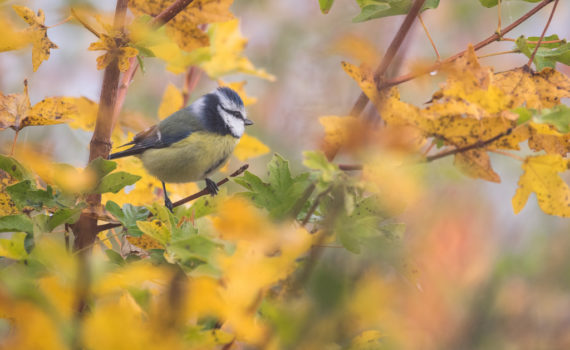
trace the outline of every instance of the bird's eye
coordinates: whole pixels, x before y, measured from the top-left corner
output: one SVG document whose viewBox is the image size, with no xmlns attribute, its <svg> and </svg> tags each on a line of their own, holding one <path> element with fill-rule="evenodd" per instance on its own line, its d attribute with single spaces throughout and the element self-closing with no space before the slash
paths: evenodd
<svg viewBox="0 0 570 350">
<path fill-rule="evenodd" d="M 242 116 L 241 112 L 237 111 L 230 110 L 222 106 L 220 106 L 224 111 L 231 114 L 235 117 L 239 119 L 245 120 L 243 119 L 246 119 Z"/>
</svg>

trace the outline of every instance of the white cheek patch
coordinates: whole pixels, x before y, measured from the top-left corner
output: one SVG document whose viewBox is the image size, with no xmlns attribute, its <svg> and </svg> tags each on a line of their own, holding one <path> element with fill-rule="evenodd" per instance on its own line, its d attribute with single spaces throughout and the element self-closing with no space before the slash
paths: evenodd
<svg viewBox="0 0 570 350">
<path fill-rule="evenodd" d="M 224 109 L 220 106 L 217 107 L 219 113 L 224 121 L 224 122 L 229 128 L 232 135 L 236 137 L 240 137 L 243 135 L 245 127 L 244 122 L 244 121 L 238 118 L 223 110 Z"/>
</svg>

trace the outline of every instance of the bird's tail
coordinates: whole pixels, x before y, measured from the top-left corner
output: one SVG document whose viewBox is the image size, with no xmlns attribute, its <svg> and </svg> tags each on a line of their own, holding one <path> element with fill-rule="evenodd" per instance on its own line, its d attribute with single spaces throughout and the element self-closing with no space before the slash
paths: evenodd
<svg viewBox="0 0 570 350">
<path fill-rule="evenodd" d="M 127 150 L 114 153 L 109 155 L 108 159 L 110 160 L 124 157 L 134 155 L 142 153 L 139 151 L 141 150 L 133 149 L 127 149 Z"/>
</svg>

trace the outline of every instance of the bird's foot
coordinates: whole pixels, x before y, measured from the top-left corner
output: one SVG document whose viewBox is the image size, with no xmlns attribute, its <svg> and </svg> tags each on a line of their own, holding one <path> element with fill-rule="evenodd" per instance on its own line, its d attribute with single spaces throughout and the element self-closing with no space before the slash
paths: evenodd
<svg viewBox="0 0 570 350">
<path fill-rule="evenodd" d="M 206 185 L 206 187 L 212 196 L 216 195 L 218 193 L 219 189 L 219 188 L 215 182 L 208 178 L 205 179 Z"/>
<path fill-rule="evenodd" d="M 173 213 L 173 204 L 169 198 L 167 196 L 164 203 L 167 208 Z"/>
</svg>

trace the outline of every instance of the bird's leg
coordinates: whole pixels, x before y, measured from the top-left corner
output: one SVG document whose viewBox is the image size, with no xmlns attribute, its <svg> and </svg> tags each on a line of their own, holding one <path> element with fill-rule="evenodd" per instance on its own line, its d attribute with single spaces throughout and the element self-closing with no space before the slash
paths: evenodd
<svg viewBox="0 0 570 350">
<path fill-rule="evenodd" d="M 216 195 L 218 193 L 219 189 L 216 183 L 217 182 L 215 182 L 208 178 L 205 178 L 206 186 L 206 187 L 212 196 Z"/>
<path fill-rule="evenodd" d="M 161 180 L 163 189 L 165 205 L 172 213 L 173 211 L 173 205 L 171 201 L 168 196 L 165 186 L 165 183 L 162 181 Z"/>
</svg>

